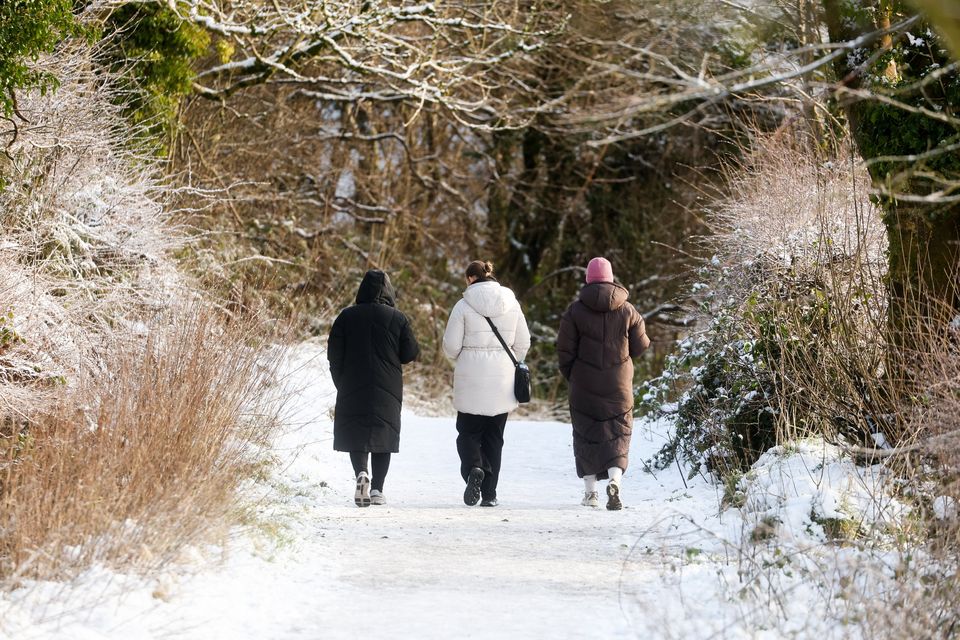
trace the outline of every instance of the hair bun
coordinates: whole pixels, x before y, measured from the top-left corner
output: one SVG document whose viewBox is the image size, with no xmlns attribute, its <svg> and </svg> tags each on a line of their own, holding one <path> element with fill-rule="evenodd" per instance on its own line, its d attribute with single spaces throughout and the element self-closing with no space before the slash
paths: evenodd
<svg viewBox="0 0 960 640">
<path fill-rule="evenodd" d="M 465 272 L 466 277 L 481 280 L 488 280 L 493 279 L 494 267 L 491 261 L 473 260 L 468 266 Z"/>
</svg>

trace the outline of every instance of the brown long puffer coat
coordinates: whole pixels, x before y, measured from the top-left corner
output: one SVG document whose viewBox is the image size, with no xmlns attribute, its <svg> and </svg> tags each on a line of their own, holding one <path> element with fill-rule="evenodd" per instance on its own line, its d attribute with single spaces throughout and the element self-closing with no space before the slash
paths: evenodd
<svg viewBox="0 0 960 640">
<path fill-rule="evenodd" d="M 632 429 L 632 411 L 634 403 L 632 358 L 640 355 L 650 344 L 642 317 L 632 304 L 627 303 L 628 291 L 615 283 L 602 282 L 585 285 L 579 295 L 579 299 L 570 305 L 562 317 L 557 343 L 560 370 L 569 383 L 570 408 L 573 427 L 573 443 L 578 477 L 595 473 L 600 478 L 606 478 L 608 469 L 615 466 L 626 470 Z"/>
</svg>

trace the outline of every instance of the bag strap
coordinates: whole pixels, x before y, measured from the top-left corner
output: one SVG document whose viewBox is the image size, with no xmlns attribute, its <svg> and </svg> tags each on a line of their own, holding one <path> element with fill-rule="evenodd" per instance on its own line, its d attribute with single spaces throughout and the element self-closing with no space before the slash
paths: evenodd
<svg viewBox="0 0 960 640">
<path fill-rule="evenodd" d="M 501 344 L 508 354 L 515 367 L 520 365 L 518 361 L 511 350 L 506 343 L 499 332 L 496 326 L 493 322 L 490 317 L 484 316 L 497 338 Z"/>
</svg>

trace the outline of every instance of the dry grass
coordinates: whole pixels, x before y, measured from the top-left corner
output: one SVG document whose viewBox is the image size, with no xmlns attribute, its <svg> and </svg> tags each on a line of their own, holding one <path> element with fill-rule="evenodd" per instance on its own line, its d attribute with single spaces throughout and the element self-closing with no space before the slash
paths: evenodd
<svg viewBox="0 0 960 640">
<path fill-rule="evenodd" d="M 960 611 L 956 608 L 960 594 L 960 557 L 956 554 L 960 544 L 960 499 L 960 318 L 954 309 L 941 308 L 939 313 L 930 314 L 930 299 L 917 304 L 925 313 L 914 318 L 913 350 L 906 357 L 913 402 L 901 404 L 909 437 L 891 452 L 890 464 L 900 472 L 906 491 L 918 501 L 918 520 L 925 534 L 921 545 L 903 550 L 907 561 L 895 577 L 893 587 L 874 603 L 871 624 L 865 625 L 871 638 L 923 637 L 936 638 L 953 638 L 960 635 Z"/>
<path fill-rule="evenodd" d="M 87 46 L 69 46 L 36 63 L 60 79 L 59 90 L 46 94 L 23 92 L 18 96 L 24 120 L 14 131 L 1 123 L 7 154 L 0 156 L 6 187 L 0 191 L 0 365 L 0 587 L 15 586 L 17 577 L 65 577 L 95 562 L 149 569 L 170 560 L 181 546 L 215 532 L 237 508 L 237 485 L 251 474 L 276 412 L 265 404 L 264 387 L 275 367 L 262 347 L 267 334 L 262 325 L 231 322 L 179 272 L 171 254 L 182 236 L 170 225 L 170 203 L 179 193 L 161 179 L 156 160 L 136 153 L 135 134 L 121 116 L 109 74 L 97 73 Z"/>
<path fill-rule="evenodd" d="M 186 308 L 167 316 L 136 343 L 113 344 L 104 355 L 105 369 L 87 369 L 61 393 L 55 406 L 22 422 L 6 422 L 1 442 L 0 511 L 5 516 L 0 535 L 0 575 L 61 576 L 96 561 L 152 568 L 170 559 L 181 546 L 216 529 L 236 506 L 236 490 L 273 426 L 261 387 L 274 369 L 254 345 L 255 335 L 248 329 L 224 328 L 215 317 L 199 308 Z"/>
<path fill-rule="evenodd" d="M 871 434 L 882 433 L 891 440 L 902 437 L 902 422 L 889 418 L 902 381 L 889 367 L 894 354 L 887 339 L 886 237 L 879 210 L 868 200 L 869 177 L 850 149 L 842 146 L 833 154 L 818 153 L 811 142 L 788 130 L 762 139 L 749 157 L 749 166 L 732 180 L 734 196 L 715 218 L 724 228 L 717 241 L 728 249 L 727 262 L 748 267 L 726 281 L 743 302 L 740 308 L 747 333 L 764 358 L 776 394 L 778 441 L 786 441 L 812 433 L 834 440 L 841 437 L 872 446 Z"/>
<path fill-rule="evenodd" d="M 743 151 L 743 161 L 725 168 L 729 194 L 710 216 L 713 244 L 722 250 L 727 260 L 762 261 L 767 268 L 781 269 L 792 268 L 799 271 L 818 270 L 837 257 L 848 258 L 856 257 L 874 270 L 885 271 L 886 234 L 877 209 L 869 199 L 869 175 L 850 148 L 843 143 L 830 154 L 816 148 L 816 142 L 795 129 L 785 128 L 774 134 L 758 134 L 752 147 Z"/>
</svg>

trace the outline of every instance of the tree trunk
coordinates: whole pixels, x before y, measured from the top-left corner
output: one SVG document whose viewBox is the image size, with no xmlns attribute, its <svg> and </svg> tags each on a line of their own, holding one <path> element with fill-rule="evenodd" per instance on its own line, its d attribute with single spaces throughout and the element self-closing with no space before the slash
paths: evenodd
<svg viewBox="0 0 960 640">
<path fill-rule="evenodd" d="M 885 204 L 885 222 L 889 243 L 890 328 L 897 333 L 893 337 L 897 343 L 909 342 L 913 333 L 918 331 L 922 334 L 925 328 L 923 320 L 932 320 L 937 323 L 951 319 L 960 309 L 957 282 L 960 241 L 960 209 L 956 204 L 936 210 L 927 204 L 908 203 L 893 200 Z"/>
</svg>

